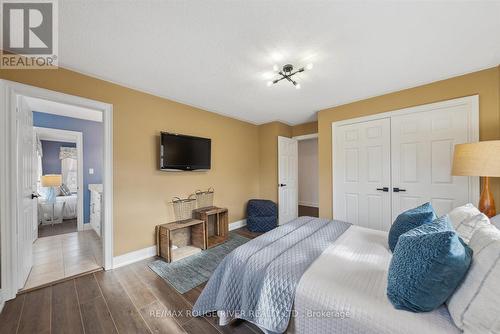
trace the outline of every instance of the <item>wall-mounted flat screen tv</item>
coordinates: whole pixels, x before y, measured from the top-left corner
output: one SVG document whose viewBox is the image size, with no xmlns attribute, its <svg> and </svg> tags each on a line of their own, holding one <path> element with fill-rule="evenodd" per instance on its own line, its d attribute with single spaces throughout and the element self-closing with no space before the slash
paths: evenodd
<svg viewBox="0 0 500 334">
<path fill-rule="evenodd" d="M 162 132 L 160 142 L 160 170 L 175 171 L 209 170 L 211 167 L 211 139 L 177 134 Z"/>
</svg>

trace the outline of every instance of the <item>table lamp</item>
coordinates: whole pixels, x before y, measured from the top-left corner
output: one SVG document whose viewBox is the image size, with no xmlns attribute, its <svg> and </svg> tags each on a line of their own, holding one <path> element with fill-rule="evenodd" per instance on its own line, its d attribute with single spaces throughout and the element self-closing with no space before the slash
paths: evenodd
<svg viewBox="0 0 500 334">
<path fill-rule="evenodd" d="M 455 145 L 454 155 L 453 160 L 452 175 L 459 176 L 479 176 L 483 177 L 483 185 L 480 199 L 478 207 L 480 211 L 489 217 L 496 216 L 496 210 L 493 195 L 490 190 L 489 185 L 489 177 L 500 177 L 500 140 L 493 140 L 491 141 L 483 141 L 475 143 L 463 144 L 459 144 Z"/>
<path fill-rule="evenodd" d="M 50 188 L 48 190 L 46 201 L 48 203 L 56 203 L 55 187 L 60 187 L 62 184 L 62 176 L 57 174 L 46 174 L 48 175 L 43 175 L 41 178 L 41 185 L 44 187 Z"/>
</svg>

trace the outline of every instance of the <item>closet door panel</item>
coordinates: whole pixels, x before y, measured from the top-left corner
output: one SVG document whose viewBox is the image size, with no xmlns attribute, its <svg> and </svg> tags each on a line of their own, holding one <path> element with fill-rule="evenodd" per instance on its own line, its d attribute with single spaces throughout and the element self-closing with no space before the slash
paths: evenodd
<svg viewBox="0 0 500 334">
<path fill-rule="evenodd" d="M 454 145 L 467 142 L 467 107 L 462 105 L 414 113 L 392 117 L 391 137 L 392 147 L 392 179 L 393 187 L 401 190 L 392 193 L 393 220 L 403 211 L 429 201 L 433 204 L 437 214 L 442 215 L 448 212 L 454 207 L 467 203 L 469 197 L 468 190 L 468 177 L 452 177 L 451 172 Z"/>
<path fill-rule="evenodd" d="M 391 206 L 390 193 L 378 189 L 385 187 L 390 188 L 390 119 L 380 119 L 372 121 L 341 126 L 335 131 L 334 146 L 334 185 L 335 189 L 334 208 L 334 217 L 358 225 L 387 231 L 391 223 Z"/>
</svg>

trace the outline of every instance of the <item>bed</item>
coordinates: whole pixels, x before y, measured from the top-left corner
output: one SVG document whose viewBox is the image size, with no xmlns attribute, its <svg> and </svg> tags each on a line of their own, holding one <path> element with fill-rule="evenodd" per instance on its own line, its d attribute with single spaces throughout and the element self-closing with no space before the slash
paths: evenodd
<svg viewBox="0 0 500 334">
<path fill-rule="evenodd" d="M 224 259 L 212 276 L 197 301 L 193 309 L 195 316 L 217 311 L 221 326 L 238 317 L 253 323 L 267 333 L 423 333 L 460 333 L 444 306 L 434 311 L 426 313 L 414 313 L 395 309 L 386 297 L 387 273 L 391 253 L 387 246 L 387 232 L 371 230 L 343 222 L 307 217 L 300 217 L 239 247 Z"/>
<path fill-rule="evenodd" d="M 55 217 L 60 217 L 60 211 L 63 206 L 62 219 L 77 219 L 77 209 L 78 199 L 77 194 L 72 194 L 68 196 L 56 196 Z M 52 206 L 47 204 L 45 199 L 42 197 L 38 199 L 39 216 L 39 220 L 46 219 L 50 219 L 51 215 Z M 60 205 L 64 202 L 64 206 Z"/>
</svg>

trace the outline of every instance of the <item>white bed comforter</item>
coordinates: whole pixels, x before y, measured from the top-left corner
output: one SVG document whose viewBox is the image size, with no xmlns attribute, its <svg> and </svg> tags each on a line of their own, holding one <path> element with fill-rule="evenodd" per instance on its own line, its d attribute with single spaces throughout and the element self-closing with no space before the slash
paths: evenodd
<svg viewBox="0 0 500 334">
<path fill-rule="evenodd" d="M 302 277 L 297 288 L 295 298 L 295 317 L 289 332 L 304 334 L 334 333 L 338 334 L 351 333 L 402 333 L 407 334 L 460 333 L 459 329 L 454 325 L 447 310 L 444 306 L 432 312 L 424 313 L 415 313 L 395 309 L 386 296 L 387 272 L 392 255 L 387 246 L 387 232 L 377 231 L 352 225 L 339 239 L 325 250 L 307 270 Z"/>
<path fill-rule="evenodd" d="M 62 212 L 63 219 L 72 219 L 77 218 L 77 214 L 78 200 L 77 194 L 73 194 L 68 196 L 57 196 L 56 201 L 57 205 L 54 208 L 55 211 L 54 214 L 55 217 L 60 217 L 61 213 L 60 211 L 62 207 L 61 203 L 65 203 L 63 213 Z M 45 198 L 39 198 L 39 212 L 40 218 L 49 219 L 52 213 L 52 208 L 50 205 L 46 205 L 46 201 Z"/>
</svg>

